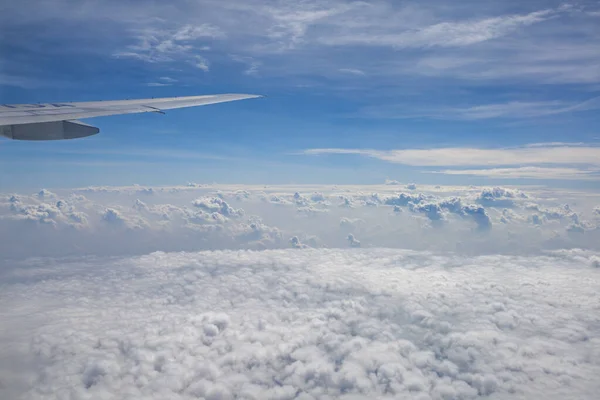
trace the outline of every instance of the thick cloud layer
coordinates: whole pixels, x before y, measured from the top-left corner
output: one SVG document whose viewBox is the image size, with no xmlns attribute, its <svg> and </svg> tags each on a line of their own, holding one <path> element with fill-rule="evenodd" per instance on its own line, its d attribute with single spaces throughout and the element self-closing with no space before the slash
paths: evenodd
<svg viewBox="0 0 600 400">
<path fill-rule="evenodd" d="M 599 195 L 592 193 L 563 193 L 535 188 L 517 190 L 508 188 L 438 187 L 390 185 L 338 187 L 325 186 L 303 187 L 214 186 L 190 185 L 184 187 L 146 188 L 137 186 L 88 188 L 71 191 L 45 189 L 33 194 L 0 194 L 0 252 L 5 259 L 31 256 L 100 255 L 134 255 L 157 251 L 190 251 L 224 249 L 280 249 L 300 246 L 336 248 L 363 247 L 380 247 L 485 254 L 536 254 L 542 249 L 582 248 L 600 250 L 600 218 L 598 213 Z"/>
<path fill-rule="evenodd" d="M 296 249 L 264 251 L 225 251 L 190 253 L 155 253 L 138 257 L 115 258 L 37 259 L 3 264 L 0 301 L 3 305 L 0 328 L 0 398 L 55 399 L 194 399 L 386 399 L 401 398 L 432 399 L 595 398 L 600 390 L 600 330 L 599 253 L 577 250 L 552 252 L 536 256 L 464 256 L 390 249 Z"/>
<path fill-rule="evenodd" d="M 190 185 L 182 187 L 100 187 L 72 190 L 44 189 L 30 193 L 0 194 L 0 363 L 0 399 L 358 399 L 593 398 L 600 390 L 597 377 L 600 372 L 600 196 L 589 192 L 572 193 L 536 188 L 431 187 L 388 183 L 380 186 L 319 186 L 287 187 Z"/>
</svg>

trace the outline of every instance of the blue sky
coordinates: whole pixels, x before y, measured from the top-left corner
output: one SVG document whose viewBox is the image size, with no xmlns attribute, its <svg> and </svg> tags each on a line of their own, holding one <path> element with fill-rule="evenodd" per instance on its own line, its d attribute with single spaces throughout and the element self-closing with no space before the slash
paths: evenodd
<svg viewBox="0 0 600 400">
<path fill-rule="evenodd" d="M 265 94 L 267 98 L 188 109 L 168 111 L 167 115 L 134 115 L 99 118 L 86 121 L 100 128 L 102 134 L 81 140 L 37 143 L 0 140 L 0 186 L 4 189 L 122 184 L 237 183 L 382 183 L 386 178 L 407 182 L 446 184 L 542 184 L 596 188 L 600 187 L 600 2 L 518 1 L 411 2 L 283 1 L 76 1 L 58 0 L 49 4 L 26 0 L 6 5 L 0 17 L 3 39 L 0 45 L 0 103 L 75 101 L 176 96 L 234 92 Z"/>
</svg>

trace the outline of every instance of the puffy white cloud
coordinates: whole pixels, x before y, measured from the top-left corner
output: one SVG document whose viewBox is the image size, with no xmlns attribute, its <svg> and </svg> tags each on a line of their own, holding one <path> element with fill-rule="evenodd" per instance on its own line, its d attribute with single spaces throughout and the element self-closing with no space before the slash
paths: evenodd
<svg viewBox="0 0 600 400">
<path fill-rule="evenodd" d="M 360 227 L 364 227 L 367 223 L 363 220 L 357 218 L 355 219 L 344 217 L 343 216 L 340 220 L 340 227 L 344 229 L 350 230 L 359 229 Z"/>
<path fill-rule="evenodd" d="M 347 239 L 349 243 L 350 247 L 360 247 L 360 241 L 355 238 L 353 234 L 349 234 L 347 238 Z"/>
<path fill-rule="evenodd" d="M 421 193 L 417 194 L 403 193 L 399 193 L 398 195 L 386 198 L 385 203 L 387 205 L 407 206 L 410 204 L 418 204 L 428 199 L 429 198 Z"/>
<path fill-rule="evenodd" d="M 317 202 L 324 202 L 325 200 L 325 196 L 321 193 L 313 193 L 310 198 L 311 198 L 312 201 Z"/>
<path fill-rule="evenodd" d="M 516 201 L 520 199 L 528 199 L 527 195 L 519 191 L 500 187 L 495 187 L 493 188 L 487 188 L 482 190 L 476 201 L 485 206 L 502 207 L 513 207 Z"/>
<path fill-rule="evenodd" d="M 463 207 L 462 201 L 460 197 L 449 197 L 451 198 L 444 199 L 439 202 L 439 205 L 443 208 L 453 213 L 459 214 L 462 213 Z"/>
<path fill-rule="evenodd" d="M 599 253 L 579 250 L 565 250 L 530 256 L 472 256 L 388 249 L 303 249 L 264 251 L 211 251 L 195 253 L 154 253 L 139 257 L 103 258 L 37 259 L 3 264 L 0 327 L 0 397 L 38 399 L 82 398 L 209 399 L 425 398 L 429 399 L 524 398 L 596 398 L 600 353 L 597 280 Z"/>
<path fill-rule="evenodd" d="M 328 209 L 315 207 L 313 206 L 308 206 L 306 207 L 298 207 L 297 210 L 298 213 L 303 214 L 309 216 L 317 216 L 324 213 L 328 213 L 329 211 Z"/>
<path fill-rule="evenodd" d="M 41 189 L 37 194 L 37 196 L 41 199 L 51 199 L 56 198 L 56 195 L 48 190 L 46 189 Z"/>
<path fill-rule="evenodd" d="M 105 221 L 110 224 L 116 224 L 118 225 L 126 223 L 124 219 L 118 211 L 110 208 L 106 209 L 106 210 L 102 216 L 102 220 Z"/>
<path fill-rule="evenodd" d="M 480 230 L 487 230 L 491 229 L 492 225 L 491 220 L 489 216 L 483 207 L 473 205 L 469 205 L 462 208 L 461 211 L 464 214 L 472 217 L 475 222 Z"/>
<path fill-rule="evenodd" d="M 292 247 L 294 248 L 301 249 L 309 247 L 307 246 L 306 245 L 301 243 L 300 239 L 296 236 L 293 236 L 289 241 Z"/>
<path fill-rule="evenodd" d="M 342 195 L 338 197 L 342 200 L 342 203 L 338 205 L 341 207 L 345 207 L 350 208 L 354 207 L 353 200 L 352 198 L 347 196 Z"/>
<path fill-rule="evenodd" d="M 199 208 L 208 212 L 218 213 L 226 217 L 237 217 L 243 215 L 244 211 L 241 209 L 235 209 L 229 206 L 230 205 L 219 197 L 205 197 L 195 200 L 193 203 L 194 206 Z"/>
<path fill-rule="evenodd" d="M 440 225 L 445 219 L 441 207 L 436 203 L 429 203 L 415 204 L 417 205 L 411 203 L 411 209 L 412 211 L 425 214 L 430 221 L 435 225 Z"/>
<path fill-rule="evenodd" d="M 409 194 L 397 191 L 403 187 L 382 184 L 373 186 L 340 186 L 266 187 L 233 185 L 148 188 L 89 188 L 73 191 L 55 190 L 52 196 L 13 194 L 0 196 L 0 302 L 6 307 L 0 317 L 0 377 L 0 398 L 307 398 L 398 398 L 413 396 L 431 399 L 493 397 L 593 398 L 598 388 L 592 377 L 600 373 L 598 331 L 596 274 L 600 267 L 600 234 L 596 209 L 600 199 L 596 194 L 535 188 L 419 187 Z"/>
<path fill-rule="evenodd" d="M 397 191 L 403 187 L 382 184 L 371 186 L 254 186 L 232 185 L 193 187 L 188 186 L 143 188 L 138 186 L 88 188 L 77 190 L 55 190 L 52 199 L 35 195 L 9 194 L 0 196 L 0 255 L 11 257 L 87 254 L 102 255 L 141 254 L 157 250 L 170 251 L 192 251 L 214 249 L 273 249 L 290 247 L 288 239 L 295 236 L 310 247 L 348 247 L 348 234 L 360 239 L 362 247 L 382 247 L 486 253 L 536 252 L 541 249 L 578 248 L 598 249 L 600 241 L 599 221 L 594 211 L 600 199 L 593 194 L 573 193 L 529 188 L 524 191 L 509 188 L 433 187 L 423 185 L 411 192 Z"/>
</svg>

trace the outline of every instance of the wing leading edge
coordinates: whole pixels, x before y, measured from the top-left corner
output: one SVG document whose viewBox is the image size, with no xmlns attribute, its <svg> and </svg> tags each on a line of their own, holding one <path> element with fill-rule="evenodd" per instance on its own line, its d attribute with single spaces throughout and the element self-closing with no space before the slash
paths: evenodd
<svg viewBox="0 0 600 400">
<path fill-rule="evenodd" d="M 59 103 L 0 105 L 0 135 L 17 140 L 54 140 L 78 138 L 92 135 L 98 133 L 98 129 L 74 120 L 81 119 L 114 115 L 153 112 L 163 113 L 163 110 L 199 106 L 262 97 L 258 95 L 242 94 L 221 94 L 219 95 L 211 95 L 165 98 L 87 102 Z"/>
</svg>

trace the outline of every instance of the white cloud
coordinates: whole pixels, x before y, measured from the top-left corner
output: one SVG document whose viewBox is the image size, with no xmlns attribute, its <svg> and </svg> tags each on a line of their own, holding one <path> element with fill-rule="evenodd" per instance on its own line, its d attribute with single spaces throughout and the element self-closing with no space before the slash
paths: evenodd
<svg viewBox="0 0 600 400">
<path fill-rule="evenodd" d="M 600 264 L 599 194 L 591 192 L 573 192 L 534 188 L 434 187 L 420 184 L 410 191 L 400 185 L 342 186 L 193 185 L 172 187 L 94 187 L 77 190 L 52 189 L 37 193 L 0 195 L 0 302 L 4 307 L 0 320 L 0 398 L 187 398 L 191 397 L 220 398 L 396 398 L 412 395 L 435 399 L 493 397 L 592 398 L 598 389 L 593 378 L 600 373 L 598 331 L 595 308 L 599 300 L 595 276 Z"/>
<path fill-rule="evenodd" d="M 102 220 L 108 222 L 106 223 L 115 224 L 120 224 L 124 223 L 124 219 L 123 218 L 117 210 L 109 208 L 105 212 L 102 217 Z"/>
<path fill-rule="evenodd" d="M 203 70 L 208 71 L 208 62 L 201 56 L 194 53 L 202 51 L 203 45 L 196 43 L 200 40 L 211 40 L 224 38 L 225 34 L 216 27 L 209 24 L 203 24 L 195 26 L 191 25 L 186 25 L 173 29 L 158 29 L 154 26 L 140 29 L 133 29 L 138 43 L 128 46 L 127 50 L 114 52 L 113 56 L 119 58 L 133 58 L 150 63 L 171 62 L 186 59 L 195 66 Z"/>
<path fill-rule="evenodd" d="M 523 15 L 511 15 L 484 19 L 473 21 L 449 22 L 443 22 L 423 27 L 414 31 L 409 30 L 390 33 L 386 32 L 375 32 L 369 35 L 363 35 L 358 33 L 333 36 L 320 38 L 322 43 L 330 45 L 363 45 L 388 46 L 396 48 L 419 47 L 453 47 L 468 46 L 507 35 L 525 26 L 541 22 L 549 18 L 554 13 L 548 9 Z"/>
<path fill-rule="evenodd" d="M 193 2 L 156 3 L 151 6 L 109 0 L 102 2 L 84 1 L 76 14 L 67 0 L 58 0 L 44 7 L 33 1 L 8 6 L 3 23 L 12 34 L 12 28 L 48 26 L 44 33 L 66 37 L 72 25 L 85 26 L 81 33 L 92 45 L 101 43 L 91 50 L 154 63 L 174 60 L 188 62 L 191 57 L 209 46 L 213 55 L 235 54 L 261 63 L 261 76 L 277 77 L 338 76 L 339 79 L 352 79 L 358 85 L 355 73 L 340 73 L 341 69 L 360 71 L 371 78 L 359 90 L 370 88 L 374 79 L 378 87 L 404 85 L 405 79 L 440 77 L 504 83 L 505 80 L 533 83 L 569 84 L 599 83 L 598 52 L 594 45 L 599 39 L 595 28 L 596 10 L 588 6 L 566 8 L 556 4 L 526 6 L 516 1 L 503 2 L 501 6 L 491 6 L 486 2 L 467 1 L 448 6 L 436 0 L 401 5 L 390 0 L 376 1 L 311 0 L 296 2 L 231 0 L 224 2 L 201 0 Z M 31 42 L 31 36 L 19 35 L 22 30 L 14 29 L 14 41 Z M 31 28 L 29 35 L 41 35 Z M 16 77 L 13 81 L 34 81 Z"/>
<path fill-rule="evenodd" d="M 567 104 L 559 102 L 513 102 L 501 104 L 494 104 L 477 106 L 463 109 L 459 109 L 453 110 L 453 113 L 465 119 L 471 120 L 492 118 L 505 117 L 513 117 L 522 118 L 546 116 L 576 111 L 583 111 L 594 110 L 600 108 L 600 97 L 596 97 L 582 102 L 571 104 Z"/>
<path fill-rule="evenodd" d="M 56 195 L 50 191 L 46 189 L 43 189 L 39 191 L 37 195 L 40 199 L 51 199 L 56 198 Z"/>
<path fill-rule="evenodd" d="M 438 226 L 445 221 L 445 218 L 442 211 L 441 207 L 436 203 L 423 203 L 415 204 L 409 203 L 410 207 L 412 211 L 424 214 L 432 223 L 434 226 Z"/>
<path fill-rule="evenodd" d="M 350 247 L 360 247 L 361 245 L 359 240 L 355 238 L 356 237 L 352 234 L 349 234 L 347 238 L 347 239 L 349 243 Z"/>
<path fill-rule="evenodd" d="M 296 236 L 302 244 L 312 247 L 347 248 L 349 233 L 364 247 L 398 247 L 422 250 L 457 251 L 480 254 L 537 252 L 541 249 L 574 248 L 600 249 L 600 222 L 592 210 L 600 204 L 600 197 L 581 193 L 565 193 L 529 188 L 525 192 L 503 187 L 488 188 L 434 187 L 421 184 L 409 191 L 400 186 L 383 184 L 371 186 L 273 186 L 269 187 L 244 185 L 157 187 L 92 187 L 74 191 L 56 190 L 52 199 L 41 198 L 36 195 L 0 195 L 0 253 L 5 257 L 84 255 L 119 255 L 142 254 L 152 251 L 188 251 L 214 249 L 278 249 L 290 247 L 289 239 Z M 536 228 L 531 222 L 535 214 L 543 224 Z M 568 232 L 573 227 L 584 232 L 576 237 Z M 503 209 L 511 207 L 512 214 Z"/>
<path fill-rule="evenodd" d="M 592 179 L 598 176 L 600 161 L 600 147 L 594 146 L 549 144 L 547 147 L 537 143 L 535 146 L 493 149 L 471 148 L 447 148 L 388 150 L 327 148 L 306 150 L 301 154 L 312 155 L 358 155 L 370 157 L 393 163 L 413 166 L 450 167 L 479 166 L 518 166 L 514 168 L 430 171 L 436 173 L 463 175 L 484 175 L 492 177 L 507 177 L 516 178 L 520 177 L 547 178 L 555 179 L 566 178 Z M 575 164 L 581 168 L 574 168 Z M 556 167 L 561 165 L 565 167 Z"/>
<path fill-rule="evenodd" d="M 236 55 L 230 55 L 232 60 L 246 65 L 246 69 L 244 70 L 244 74 L 253 76 L 258 74 L 260 66 L 262 65 L 262 62 L 257 60 L 252 57 Z"/>
<path fill-rule="evenodd" d="M 167 76 L 162 76 L 164 77 L 160 77 L 159 80 L 168 83 L 174 83 L 178 82 L 178 80 Z"/>
<path fill-rule="evenodd" d="M 339 69 L 339 73 L 340 72 L 348 74 L 362 76 L 366 75 L 365 72 L 359 69 L 347 68 L 343 68 Z"/>
<path fill-rule="evenodd" d="M 216 38 L 225 36 L 224 32 L 223 32 L 218 28 L 207 23 L 195 26 L 191 25 L 185 25 L 178 29 L 176 32 L 172 33 L 172 39 L 176 41 L 190 41 L 202 38 Z"/>
<path fill-rule="evenodd" d="M 156 82 L 150 82 L 146 84 L 148 85 L 146 86 L 153 87 L 158 87 L 171 86 L 171 84 L 170 83 Z"/>
<path fill-rule="evenodd" d="M 407 193 L 399 193 L 399 194 L 389 197 L 385 200 L 385 205 L 393 205 L 406 206 L 410 204 L 417 204 L 425 202 L 425 201 L 433 199 L 433 197 L 424 195 L 421 193 L 417 194 Z"/>
<path fill-rule="evenodd" d="M 162 76 L 164 77 L 159 77 L 157 81 L 148 83 L 147 86 L 154 87 L 170 86 L 178 82 L 178 80 L 167 76 Z"/>
<path fill-rule="evenodd" d="M 390 249 L 290 249 L 264 252 L 226 251 L 191 253 L 156 253 L 134 258 L 103 258 L 39 259 L 2 265 L 1 317 L 0 396 L 4 398 L 114 398 L 181 399 L 201 396 L 207 399 L 258 398 L 263 399 L 364 398 L 488 398 L 594 398 L 598 388 L 595 378 L 600 372 L 596 305 L 600 301 L 596 282 L 598 254 L 579 250 L 564 251 L 535 256 L 497 256 L 474 257 Z"/>
<path fill-rule="evenodd" d="M 244 211 L 241 209 L 235 209 L 230 206 L 227 202 L 218 197 L 205 197 L 194 200 L 193 206 L 201 209 L 208 212 L 221 214 L 227 217 L 237 217 L 243 215 Z"/>
<path fill-rule="evenodd" d="M 208 60 L 204 57 L 200 56 L 195 56 L 193 61 L 192 62 L 193 65 L 199 69 L 204 70 L 202 71 L 208 72 L 210 68 L 209 69 L 209 64 Z"/>
<path fill-rule="evenodd" d="M 555 101 L 541 101 L 533 102 L 513 101 L 505 103 L 485 104 L 463 107 L 454 107 L 444 106 L 419 108 L 410 104 L 386 105 L 381 105 L 366 107 L 360 111 L 366 117 L 398 119 L 421 118 L 425 117 L 429 118 L 451 120 L 478 120 L 504 118 L 520 119 L 525 118 L 547 117 L 560 114 L 596 110 L 600 108 L 600 97 L 595 97 L 584 101 L 577 102 Z"/>
<path fill-rule="evenodd" d="M 470 169 L 454 170 L 450 169 L 438 171 L 424 171 L 430 173 L 436 173 L 450 175 L 462 175 L 485 176 L 497 179 L 518 179 L 522 178 L 543 179 L 575 179 L 579 180 L 594 179 L 599 179 L 600 173 L 600 169 L 557 168 L 547 167 L 517 167 L 515 168 L 499 168 L 477 169 Z"/>
<path fill-rule="evenodd" d="M 525 193 L 515 190 L 498 187 L 486 188 L 477 196 L 476 201 L 485 206 L 514 207 L 517 201 L 523 201 L 529 198 Z"/>
</svg>

